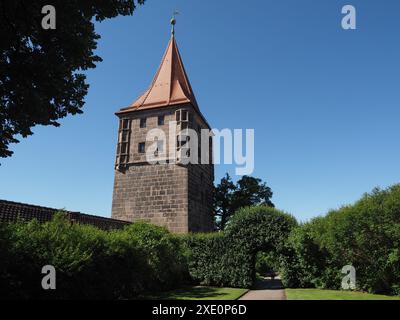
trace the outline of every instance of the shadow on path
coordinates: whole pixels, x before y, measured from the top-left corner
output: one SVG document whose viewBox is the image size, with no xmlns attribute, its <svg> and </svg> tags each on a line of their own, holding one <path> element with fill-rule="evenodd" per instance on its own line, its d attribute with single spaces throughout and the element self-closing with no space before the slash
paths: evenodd
<svg viewBox="0 0 400 320">
<path fill-rule="evenodd" d="M 286 296 L 284 288 L 282 283 L 279 278 L 273 280 L 264 278 L 258 280 L 255 284 L 253 288 L 243 296 L 239 300 L 286 300 Z"/>
<path fill-rule="evenodd" d="M 281 280 L 280 279 L 276 279 L 272 280 L 273 279 L 269 279 L 263 278 L 265 279 L 261 279 L 257 280 L 257 281 L 252 289 L 253 290 L 280 290 L 284 289 L 284 287 Z"/>
</svg>

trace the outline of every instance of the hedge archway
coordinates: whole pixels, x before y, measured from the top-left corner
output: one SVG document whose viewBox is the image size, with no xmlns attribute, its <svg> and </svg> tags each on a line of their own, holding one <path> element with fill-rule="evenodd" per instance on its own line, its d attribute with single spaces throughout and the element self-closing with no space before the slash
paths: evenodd
<svg viewBox="0 0 400 320">
<path fill-rule="evenodd" d="M 187 244 L 189 253 L 189 271 L 193 279 L 205 285 L 240 287 L 250 287 L 253 283 L 255 279 L 255 256 L 258 251 L 268 251 L 272 250 L 278 254 L 283 252 L 287 238 L 292 229 L 297 225 L 295 218 L 287 214 L 276 209 L 264 206 L 259 206 L 241 209 L 234 215 L 225 231 L 214 234 L 193 235 L 189 236 Z"/>
</svg>

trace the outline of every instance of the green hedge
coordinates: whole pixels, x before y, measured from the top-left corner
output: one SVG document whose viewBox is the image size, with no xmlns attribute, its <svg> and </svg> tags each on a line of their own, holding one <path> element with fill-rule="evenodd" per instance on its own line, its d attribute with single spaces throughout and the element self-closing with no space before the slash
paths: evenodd
<svg viewBox="0 0 400 320">
<path fill-rule="evenodd" d="M 197 284 L 236 287 L 250 287 L 255 279 L 256 254 L 261 251 L 266 252 L 270 263 L 279 269 L 285 285 L 289 287 L 314 287 L 338 289 L 341 284 L 343 266 L 351 264 L 356 268 L 357 289 L 378 293 L 400 294 L 400 185 L 384 190 L 375 190 L 353 205 L 345 207 L 301 225 L 291 216 L 273 208 L 262 206 L 241 209 L 233 216 L 224 232 L 209 234 L 174 235 L 163 228 L 143 223 L 135 223 L 122 230 L 103 231 L 94 227 L 69 223 L 62 214 L 57 215 L 53 221 L 43 224 L 33 221 L 28 223 L 0 224 L 0 298 L 38 298 L 125 299 L 134 298 L 146 292 L 157 292 L 179 287 L 190 282 Z M 57 269 L 57 290 L 46 290 L 41 289 L 42 267 L 49 264 Z"/>
<path fill-rule="evenodd" d="M 288 245 L 290 254 L 287 255 L 283 270 L 283 274 L 287 285 L 294 286 L 330 288 L 335 289 L 340 288 L 343 275 L 340 270 L 346 265 L 353 265 L 356 270 L 356 286 L 361 290 L 377 293 L 383 293 L 400 294 L 400 185 L 396 185 L 385 190 L 376 189 L 371 193 L 366 195 L 353 205 L 329 212 L 327 216 L 314 219 L 294 230 L 289 239 Z"/>
<path fill-rule="evenodd" d="M 162 228 L 143 223 L 135 223 L 123 230 L 107 232 L 90 226 L 80 225 L 71 225 L 62 214 L 56 216 L 53 221 L 41 224 L 34 220 L 28 223 L 4 224 L 0 226 L 0 298 L 39 298 L 120 299 L 133 298 L 146 291 L 163 290 L 179 287 L 189 279 L 182 243 L 178 238 Z M 57 272 L 57 290 L 42 290 L 41 285 L 41 270 L 44 265 L 53 265 Z"/>
<path fill-rule="evenodd" d="M 280 257 L 276 253 L 272 251 L 266 252 L 261 251 L 257 253 L 256 260 L 256 264 L 255 266 L 257 274 L 261 276 L 267 276 L 271 274 L 271 272 L 277 272 L 280 268 Z"/>
<path fill-rule="evenodd" d="M 291 216 L 272 208 L 264 206 L 256 206 L 258 207 L 244 208 L 238 211 L 231 219 L 228 226 L 225 231 L 217 234 L 201 235 L 188 235 L 187 240 L 189 254 L 189 271 L 193 279 L 204 285 L 208 285 L 238 287 L 250 287 L 253 283 L 255 279 L 255 262 L 257 251 L 271 251 L 279 253 L 285 248 L 285 243 L 288 236 L 291 231 L 296 225 L 296 220 Z"/>
</svg>

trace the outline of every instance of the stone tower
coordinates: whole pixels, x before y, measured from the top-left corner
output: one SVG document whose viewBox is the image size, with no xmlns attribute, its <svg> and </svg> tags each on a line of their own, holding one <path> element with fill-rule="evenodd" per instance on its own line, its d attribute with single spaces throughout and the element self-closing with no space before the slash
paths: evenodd
<svg viewBox="0 0 400 320">
<path fill-rule="evenodd" d="M 213 231 L 212 198 L 214 171 L 212 161 L 202 161 L 201 164 L 188 163 L 187 159 L 193 159 L 193 155 L 199 159 L 212 159 L 211 135 L 201 139 L 199 131 L 211 128 L 200 111 L 182 61 L 173 32 L 171 38 L 156 74 L 148 90 L 129 106 L 116 112 L 119 119 L 119 126 L 112 208 L 112 218 L 129 221 L 142 220 L 167 227 L 170 231 L 178 233 Z M 192 129 L 197 132 L 199 141 L 207 139 L 207 148 L 200 149 L 200 142 L 196 146 L 191 136 L 182 136 L 179 132 L 186 129 Z M 151 129 L 160 129 L 166 134 L 164 138 L 149 142 L 148 135 Z M 161 160 L 156 164 L 148 161 L 147 156 L 149 152 Z"/>
</svg>

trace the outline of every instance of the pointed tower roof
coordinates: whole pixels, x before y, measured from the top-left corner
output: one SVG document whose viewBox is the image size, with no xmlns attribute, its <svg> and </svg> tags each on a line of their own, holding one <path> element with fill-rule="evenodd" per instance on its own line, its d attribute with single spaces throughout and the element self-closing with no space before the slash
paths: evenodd
<svg viewBox="0 0 400 320">
<path fill-rule="evenodd" d="M 129 106 L 120 110 L 117 114 L 140 110 L 164 107 L 184 103 L 190 103 L 198 112 L 199 109 L 181 58 L 175 38 L 174 33 L 172 33 L 171 38 L 155 76 L 148 90 Z"/>
</svg>

